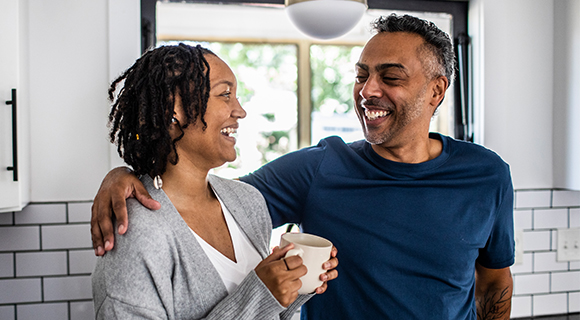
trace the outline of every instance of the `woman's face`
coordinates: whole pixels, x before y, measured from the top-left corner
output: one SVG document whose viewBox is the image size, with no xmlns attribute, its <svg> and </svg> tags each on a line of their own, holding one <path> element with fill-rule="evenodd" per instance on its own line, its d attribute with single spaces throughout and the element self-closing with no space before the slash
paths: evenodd
<svg viewBox="0 0 580 320">
<path fill-rule="evenodd" d="M 236 98 L 237 82 L 235 75 L 226 63 L 216 56 L 211 54 L 206 54 L 205 57 L 210 67 L 210 93 L 204 118 L 208 127 L 203 131 L 203 124 L 198 117 L 197 121 L 183 130 L 184 134 L 183 138 L 177 142 L 176 146 L 179 157 L 179 162 L 188 161 L 197 166 L 203 166 L 203 169 L 214 168 L 236 159 L 235 144 L 236 140 L 234 136 L 238 127 L 238 120 L 245 117 L 246 113 Z M 177 105 L 175 109 L 177 118 L 182 124 L 185 119 L 180 101 L 176 101 Z"/>
</svg>

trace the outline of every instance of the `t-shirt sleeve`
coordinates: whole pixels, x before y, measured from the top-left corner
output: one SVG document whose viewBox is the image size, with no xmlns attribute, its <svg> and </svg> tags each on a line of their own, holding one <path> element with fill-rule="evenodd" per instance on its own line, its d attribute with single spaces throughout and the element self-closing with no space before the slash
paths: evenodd
<svg viewBox="0 0 580 320">
<path fill-rule="evenodd" d="M 511 266 L 515 261 L 515 242 L 513 216 L 513 195 L 514 193 L 511 178 L 508 172 L 508 182 L 504 188 L 502 199 L 498 208 L 490 236 L 485 247 L 481 249 L 477 261 L 480 264 L 484 267 L 492 269 L 499 269 Z"/>
<path fill-rule="evenodd" d="M 293 152 L 287 154 L 266 164 L 256 171 L 246 176 L 240 178 L 240 180 L 250 184 L 257 188 L 262 194 L 267 202 L 272 220 L 273 226 L 277 227 L 286 223 L 293 223 L 300 224 L 302 212 L 308 197 L 311 184 L 316 175 L 317 171 L 326 151 L 327 144 L 322 140 L 317 146 L 306 148 Z"/>
</svg>

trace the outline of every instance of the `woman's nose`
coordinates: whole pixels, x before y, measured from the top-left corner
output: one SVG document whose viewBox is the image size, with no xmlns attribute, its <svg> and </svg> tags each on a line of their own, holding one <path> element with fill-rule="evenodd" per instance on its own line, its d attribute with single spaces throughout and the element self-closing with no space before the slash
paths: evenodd
<svg viewBox="0 0 580 320">
<path fill-rule="evenodd" d="M 242 119 L 246 117 L 247 114 L 245 110 L 241 105 L 238 97 L 235 102 L 234 108 L 232 112 L 232 116 L 236 118 Z"/>
</svg>

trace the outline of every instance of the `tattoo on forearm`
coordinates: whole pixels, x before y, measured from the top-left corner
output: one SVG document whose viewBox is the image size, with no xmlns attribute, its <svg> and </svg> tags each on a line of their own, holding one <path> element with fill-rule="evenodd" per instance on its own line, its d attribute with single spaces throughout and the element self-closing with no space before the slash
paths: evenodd
<svg viewBox="0 0 580 320">
<path fill-rule="evenodd" d="M 488 291 L 481 297 L 477 299 L 477 320 L 487 320 L 504 319 L 509 311 L 511 310 L 511 296 L 510 292 L 509 287 L 507 287 L 500 292 L 498 297 L 498 292 L 494 291 Z"/>
</svg>

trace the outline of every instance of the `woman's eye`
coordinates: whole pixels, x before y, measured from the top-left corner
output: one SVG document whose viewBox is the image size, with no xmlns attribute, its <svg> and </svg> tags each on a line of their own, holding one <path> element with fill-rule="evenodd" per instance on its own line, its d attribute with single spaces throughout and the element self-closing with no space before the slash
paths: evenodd
<svg viewBox="0 0 580 320">
<path fill-rule="evenodd" d="M 224 96 L 224 97 L 229 99 L 231 95 L 231 92 L 227 91 L 229 92 L 225 92 L 220 96 Z"/>
</svg>

